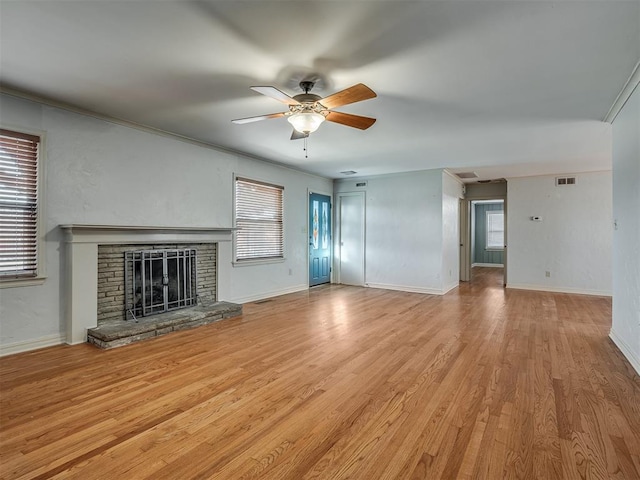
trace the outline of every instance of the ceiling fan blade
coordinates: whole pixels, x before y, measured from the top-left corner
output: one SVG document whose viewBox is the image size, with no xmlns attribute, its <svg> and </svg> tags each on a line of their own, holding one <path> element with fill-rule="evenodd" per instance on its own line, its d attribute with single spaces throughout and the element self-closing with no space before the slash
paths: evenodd
<svg viewBox="0 0 640 480">
<path fill-rule="evenodd" d="M 373 125 L 377 120 L 374 118 L 367 117 L 350 114 L 339 112 L 332 111 L 326 116 L 326 120 L 337 123 L 356 128 L 363 130 L 367 129 Z"/>
<path fill-rule="evenodd" d="M 299 105 L 300 103 L 296 100 L 285 93 L 276 88 L 272 86 L 252 86 L 251 89 L 257 92 L 289 105 Z"/>
<path fill-rule="evenodd" d="M 377 96 L 375 92 L 365 85 L 361 83 L 328 96 L 320 100 L 319 102 L 328 109 L 332 109 L 341 106 L 369 99 L 374 98 Z"/>
<path fill-rule="evenodd" d="M 297 130 L 293 129 L 292 134 L 290 140 L 296 140 L 308 137 L 309 136 L 308 132 L 307 134 L 298 132 Z"/>
<path fill-rule="evenodd" d="M 276 113 L 258 116 L 256 116 L 232 120 L 232 123 L 239 124 L 251 123 L 254 122 L 269 119 L 275 118 L 279 118 L 285 116 L 284 112 Z"/>
</svg>

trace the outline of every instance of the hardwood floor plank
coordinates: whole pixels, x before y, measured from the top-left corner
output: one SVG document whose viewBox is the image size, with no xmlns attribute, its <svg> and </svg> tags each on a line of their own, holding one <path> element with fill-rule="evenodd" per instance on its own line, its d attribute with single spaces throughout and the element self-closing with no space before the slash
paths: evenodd
<svg viewBox="0 0 640 480">
<path fill-rule="evenodd" d="M 570 479 L 577 478 L 640 479 L 640 378 L 608 337 L 611 319 L 610 298 L 503 289 L 499 268 L 474 268 L 474 280 L 442 296 L 332 285 L 245 305 L 243 316 L 108 351 L 85 345 L 54 347 L 0 358 L 0 478 L 9 480 L 46 478 L 90 480 L 99 478 L 156 479 L 399 479 Z"/>
</svg>

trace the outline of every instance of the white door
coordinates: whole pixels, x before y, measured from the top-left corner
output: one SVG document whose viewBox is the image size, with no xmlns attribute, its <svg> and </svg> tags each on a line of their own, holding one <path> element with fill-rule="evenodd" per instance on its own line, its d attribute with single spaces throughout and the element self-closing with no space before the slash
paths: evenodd
<svg viewBox="0 0 640 480">
<path fill-rule="evenodd" d="M 364 264 L 365 244 L 365 199 L 364 192 L 339 194 L 339 220 L 339 239 L 338 243 L 339 255 L 338 263 L 340 283 L 352 285 L 363 286 L 365 282 Z"/>
</svg>

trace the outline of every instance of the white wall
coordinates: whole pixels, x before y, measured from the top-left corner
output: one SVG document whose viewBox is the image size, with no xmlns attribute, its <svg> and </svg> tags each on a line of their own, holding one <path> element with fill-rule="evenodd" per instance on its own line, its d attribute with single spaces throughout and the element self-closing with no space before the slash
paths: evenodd
<svg viewBox="0 0 640 480">
<path fill-rule="evenodd" d="M 457 284 L 458 278 L 457 197 L 455 207 L 450 204 L 457 189 L 461 194 L 461 185 L 453 186 L 449 182 L 457 183 L 446 174 L 447 203 L 443 205 L 443 170 L 429 170 L 400 174 L 376 176 L 365 178 L 337 180 L 334 184 L 334 193 L 360 191 L 366 191 L 365 248 L 365 284 L 371 287 L 394 289 L 424 293 L 442 294 L 445 285 Z M 446 260 L 443 251 L 443 241 L 448 240 L 453 236 L 457 236 L 446 250 Z M 356 187 L 356 183 L 366 181 L 366 187 Z M 446 281 L 442 276 L 446 270 Z"/>
<path fill-rule="evenodd" d="M 508 251 L 508 287 L 572 293 L 611 295 L 612 289 L 611 251 L 612 241 L 612 177 L 610 172 L 576 173 L 576 185 L 556 187 L 554 175 L 508 179 L 507 237 Z M 542 216 L 542 222 L 531 221 L 532 216 Z M 548 270 L 550 277 L 544 275 Z"/>
<path fill-rule="evenodd" d="M 302 289 L 307 287 L 307 189 L 331 192 L 333 183 L 329 180 L 133 128 L 2 94 L 0 101 L 2 127 L 42 132 L 45 136 L 46 183 L 43 204 L 46 221 L 46 281 L 43 285 L 0 289 L 0 349 L 5 352 L 61 342 L 65 327 L 63 248 L 59 224 L 88 224 L 232 227 L 232 193 L 234 173 L 279 184 L 285 186 L 285 263 L 231 268 L 230 278 L 220 278 L 218 283 L 228 282 L 224 288 L 230 301 L 245 301 Z"/>
<path fill-rule="evenodd" d="M 630 98 L 613 123 L 613 215 L 616 226 L 613 233 L 613 317 L 611 337 L 640 375 L 640 151 L 640 88 L 636 88 L 635 92 Z"/>
<path fill-rule="evenodd" d="M 460 243 L 459 220 L 459 201 L 463 196 L 461 183 L 446 172 L 442 172 L 442 179 L 443 190 L 442 199 L 442 291 L 446 292 L 458 286 L 459 282 Z"/>
</svg>

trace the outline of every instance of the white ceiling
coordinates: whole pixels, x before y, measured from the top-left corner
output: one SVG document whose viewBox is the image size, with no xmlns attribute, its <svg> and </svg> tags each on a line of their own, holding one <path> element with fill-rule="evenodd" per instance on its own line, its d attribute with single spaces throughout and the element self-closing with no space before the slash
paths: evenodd
<svg viewBox="0 0 640 480">
<path fill-rule="evenodd" d="M 155 1 L 0 1 L 0 79 L 5 87 L 173 133 L 331 178 L 340 178 L 343 170 L 356 170 L 358 176 L 435 168 L 477 172 L 481 179 L 611 169 L 610 126 L 602 121 L 640 57 L 640 1 L 379 1 L 277 0 L 189 2 Z M 378 98 L 336 109 L 379 119 L 365 132 L 326 121 L 309 139 L 309 158 L 305 158 L 302 141 L 290 141 L 291 126 L 282 118 L 242 125 L 231 124 L 231 119 L 284 111 L 287 106 L 249 90 L 251 85 L 273 85 L 294 96 L 299 81 L 310 76 L 319 80 L 314 93 L 324 96 L 362 81 L 378 93 Z"/>
</svg>

